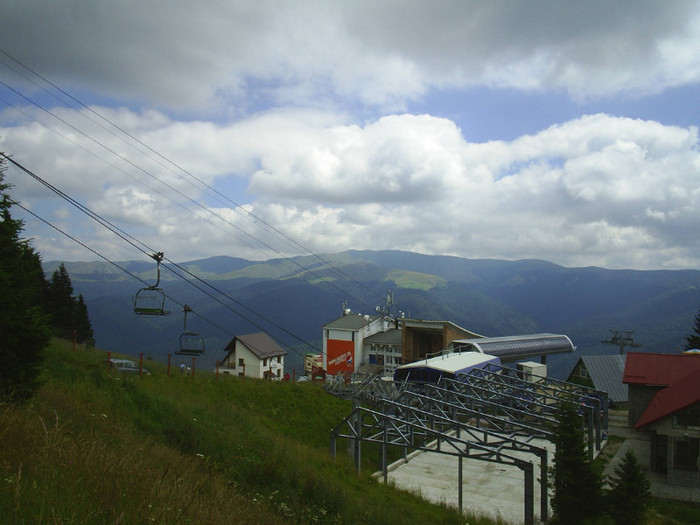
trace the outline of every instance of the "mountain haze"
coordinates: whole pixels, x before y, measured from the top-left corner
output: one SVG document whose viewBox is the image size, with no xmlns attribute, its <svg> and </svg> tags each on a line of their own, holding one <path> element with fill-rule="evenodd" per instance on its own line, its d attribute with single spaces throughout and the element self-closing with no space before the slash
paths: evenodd
<svg viewBox="0 0 700 525">
<path fill-rule="evenodd" d="M 206 340 L 207 354 L 198 359 L 198 366 L 211 367 L 224 356 L 223 349 L 233 336 L 262 330 L 277 338 L 289 352 L 288 362 L 299 374 L 302 353 L 321 349 L 322 326 L 342 315 L 343 303 L 355 313 L 375 314 L 377 307 L 383 307 L 389 289 L 393 295 L 392 315 L 434 320 L 448 320 L 481 335 L 492 336 L 547 332 L 567 334 L 577 347 L 577 354 L 551 357 L 548 362 L 552 376 L 565 377 L 580 354 L 618 353 L 617 348 L 600 342 L 610 336 L 610 330 L 632 330 L 642 352 L 679 352 L 692 328 L 700 302 L 700 270 L 658 271 L 610 270 L 599 268 L 568 268 L 540 260 L 503 261 L 427 255 L 398 251 L 350 251 L 340 253 L 258 261 L 222 256 L 177 264 L 189 274 L 167 263 L 162 264 L 160 285 L 169 297 L 167 307 L 174 313 L 164 317 L 146 317 L 133 314 L 133 298 L 138 289 L 156 282 L 155 263 L 133 261 L 117 263 L 137 278 L 105 262 L 65 262 L 76 293 L 84 295 L 99 347 L 163 361 L 177 349 L 179 334 L 184 331 L 182 305 L 187 304 L 195 312 L 187 317 L 187 329 L 199 333 Z M 44 263 L 46 273 L 51 274 L 60 262 Z"/>
</svg>

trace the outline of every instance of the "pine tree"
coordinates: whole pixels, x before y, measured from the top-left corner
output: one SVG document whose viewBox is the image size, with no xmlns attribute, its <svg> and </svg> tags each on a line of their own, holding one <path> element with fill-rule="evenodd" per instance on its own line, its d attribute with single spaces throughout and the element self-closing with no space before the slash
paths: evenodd
<svg viewBox="0 0 700 525">
<path fill-rule="evenodd" d="M 614 476 L 610 479 L 611 487 L 606 496 L 608 512 L 617 525 L 637 525 L 643 523 L 646 509 L 651 495 L 650 488 L 650 483 L 643 472 L 634 453 L 630 450 L 624 456 L 621 464 L 616 467 Z"/>
<path fill-rule="evenodd" d="M 46 283 L 42 269 L 40 256 L 32 249 L 30 241 L 20 238 L 24 222 L 12 218 L 10 210 L 13 203 L 6 191 L 9 187 L 4 181 L 4 164 L 0 161 L 0 286 L 2 292 L 0 296 L 0 341 L 0 398 L 20 400 L 30 397 L 38 386 L 39 367 L 42 361 L 42 352 L 48 343 L 50 335 L 47 319 L 41 307 L 46 289 Z"/>
<path fill-rule="evenodd" d="M 46 301 L 46 309 L 51 318 L 51 323 L 59 337 L 70 339 L 75 328 L 75 301 L 73 297 L 73 290 L 72 283 L 64 264 L 62 262 L 58 269 L 54 271 L 48 286 Z"/>
<path fill-rule="evenodd" d="M 700 310 L 695 317 L 695 322 L 694 333 L 686 337 L 686 341 L 685 350 L 700 349 Z"/>
<path fill-rule="evenodd" d="M 588 461 L 583 432 L 582 418 L 577 412 L 573 404 L 567 403 L 559 408 L 559 420 L 555 432 L 555 443 L 556 449 L 554 458 L 553 479 L 554 495 L 552 501 L 555 523 L 570 524 L 580 524 L 601 514 L 602 500 L 602 481 L 601 476 L 593 467 L 592 463 Z"/>
<path fill-rule="evenodd" d="M 86 305 L 81 293 L 75 301 L 74 310 L 76 337 L 77 341 L 81 343 L 85 342 L 91 345 L 94 344 L 94 336 Z"/>
<path fill-rule="evenodd" d="M 73 285 L 63 262 L 59 267 L 53 274 L 48 286 L 46 297 L 46 309 L 51 318 L 51 323 L 57 336 L 72 340 L 74 333 L 78 342 L 93 343 L 93 332 L 84 300 L 82 294 L 77 298 L 73 296 Z"/>
</svg>

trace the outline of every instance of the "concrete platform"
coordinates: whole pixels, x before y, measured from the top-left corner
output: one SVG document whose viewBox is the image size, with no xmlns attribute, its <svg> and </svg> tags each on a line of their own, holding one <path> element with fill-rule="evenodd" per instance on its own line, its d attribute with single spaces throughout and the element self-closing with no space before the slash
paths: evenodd
<svg viewBox="0 0 700 525">
<path fill-rule="evenodd" d="M 514 466 L 471 459 L 463 459 L 463 512 L 487 516 L 511 525 L 524 523 L 524 473 Z M 414 452 L 404 460 L 396 461 L 388 467 L 388 482 L 401 489 L 411 491 L 432 502 L 458 507 L 458 458 L 435 452 Z M 611 413 L 609 434 L 625 439 L 604 470 L 604 476 L 610 476 L 630 448 L 643 466 L 647 466 L 645 472 L 651 483 L 652 496 L 657 498 L 700 503 L 700 487 L 689 487 L 670 484 L 663 475 L 649 472 L 649 437 L 628 427 L 625 414 L 618 417 Z M 535 465 L 534 509 L 536 522 L 543 521 L 540 515 L 540 480 L 541 474 L 537 458 L 526 453 L 510 452 L 508 454 L 532 461 Z M 531 443 L 548 450 L 548 466 L 553 466 L 554 445 L 545 440 L 537 439 Z M 376 472 L 377 479 L 383 481 L 382 472 Z M 551 516 L 551 503 L 548 510 Z"/>
<path fill-rule="evenodd" d="M 463 463 L 463 512 L 499 519 L 507 523 L 518 524 L 524 522 L 525 513 L 524 472 L 516 466 L 464 458 Z M 401 489 L 413 492 L 434 503 L 440 503 L 457 508 L 459 500 L 458 481 L 458 458 L 436 452 L 416 452 L 409 455 L 407 460 L 399 460 L 388 467 L 388 482 Z M 539 461 L 536 456 L 522 452 L 507 451 L 507 454 L 533 462 L 535 466 L 534 507 L 535 521 L 542 521 L 540 515 L 540 481 L 541 475 Z M 554 445 L 542 439 L 534 439 L 531 444 L 548 450 L 548 463 L 551 467 L 553 461 Z M 379 480 L 383 481 L 382 472 L 374 474 Z"/>
</svg>

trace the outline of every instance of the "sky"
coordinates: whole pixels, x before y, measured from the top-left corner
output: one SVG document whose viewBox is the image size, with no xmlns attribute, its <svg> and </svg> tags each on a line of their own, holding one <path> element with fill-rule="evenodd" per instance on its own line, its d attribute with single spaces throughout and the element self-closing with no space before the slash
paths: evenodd
<svg viewBox="0 0 700 525">
<path fill-rule="evenodd" d="M 219 255 L 258 259 L 358 249 L 397 250 L 471 258 L 540 259 L 571 267 L 654 269 L 698 269 L 700 265 L 700 1 L 589 0 L 515 1 L 186 1 L 0 0 L 0 149 L 37 177 L 8 164 L 4 177 L 12 198 L 32 213 L 13 207 L 13 215 L 26 221 L 24 233 L 45 261 L 148 260 L 146 252 L 163 251 L 168 259 L 181 262 Z M 108 229 L 80 209 L 111 224 Z"/>
</svg>

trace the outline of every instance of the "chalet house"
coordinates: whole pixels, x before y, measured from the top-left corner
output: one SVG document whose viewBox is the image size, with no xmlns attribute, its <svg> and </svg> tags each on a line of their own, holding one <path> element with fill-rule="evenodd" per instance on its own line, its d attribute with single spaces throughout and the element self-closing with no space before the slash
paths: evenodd
<svg viewBox="0 0 700 525">
<path fill-rule="evenodd" d="M 638 431 L 647 432 L 650 436 L 650 471 L 665 473 L 670 483 L 697 486 L 700 482 L 700 355 L 628 353 L 623 379 L 629 388 L 629 424 Z"/>
<path fill-rule="evenodd" d="M 221 373 L 261 379 L 279 380 L 284 377 L 284 358 L 287 352 L 281 347 L 268 335 L 262 332 L 233 337 L 235 338 L 224 348 L 227 353 L 219 367 Z"/>
<path fill-rule="evenodd" d="M 566 381 L 607 392 L 611 405 L 617 408 L 625 408 L 628 404 L 628 387 L 623 382 L 623 377 L 626 359 L 626 355 L 588 355 L 580 357 Z"/>
</svg>

